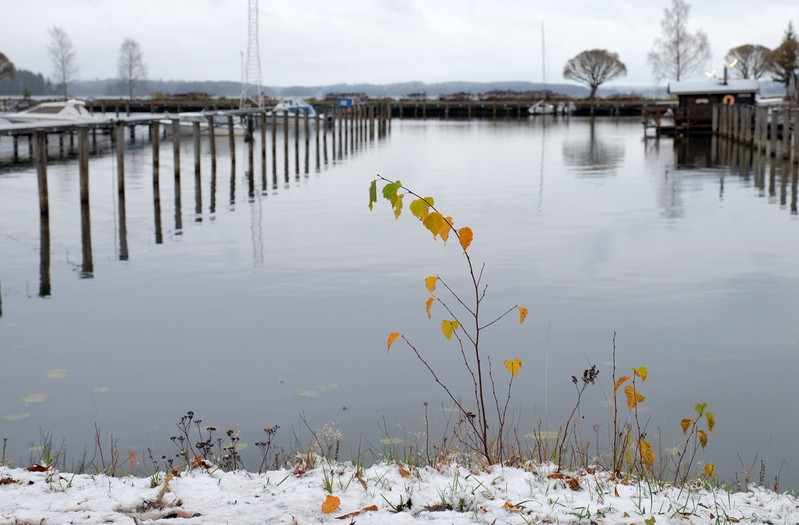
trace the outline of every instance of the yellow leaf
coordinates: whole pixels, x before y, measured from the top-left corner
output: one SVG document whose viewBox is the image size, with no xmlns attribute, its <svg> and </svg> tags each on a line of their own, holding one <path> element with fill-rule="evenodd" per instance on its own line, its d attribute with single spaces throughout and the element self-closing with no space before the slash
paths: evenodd
<svg viewBox="0 0 799 525">
<path fill-rule="evenodd" d="M 708 440 L 707 434 L 703 431 L 698 429 L 697 434 L 698 438 L 700 442 L 700 444 L 703 449 L 706 447 Z"/>
<path fill-rule="evenodd" d="M 450 223 L 445 219 L 441 213 L 437 212 L 433 212 L 426 215 L 422 221 L 425 227 L 433 234 L 435 238 L 440 235 L 445 242 L 449 232 L 450 227 Z"/>
<path fill-rule="evenodd" d="M 473 234 L 472 230 L 468 227 L 463 227 L 458 230 L 458 236 L 462 247 L 465 252 L 471 243 L 473 239 Z"/>
<path fill-rule="evenodd" d="M 713 413 L 709 411 L 705 413 L 708 429 L 710 432 L 714 432 L 715 421 L 715 417 Z"/>
<path fill-rule="evenodd" d="M 436 298 L 431 296 L 427 299 L 426 304 L 426 312 L 429 319 L 432 319 L 430 310 Z"/>
<path fill-rule="evenodd" d="M 704 470 L 705 472 L 708 477 L 713 477 L 715 473 L 715 468 L 714 464 L 710 463 L 706 464 L 705 463 Z"/>
<path fill-rule="evenodd" d="M 514 507 L 514 504 L 509 501 L 505 501 L 505 502 L 502 507 L 504 509 L 510 509 Z"/>
<path fill-rule="evenodd" d="M 506 367 L 513 376 L 517 376 L 520 369 L 522 365 L 520 358 L 517 358 L 513 360 L 505 360 L 504 363 Z"/>
<path fill-rule="evenodd" d="M 427 289 L 431 294 L 435 291 L 436 287 L 436 281 L 438 280 L 438 276 L 429 276 L 425 278 L 425 285 Z"/>
<path fill-rule="evenodd" d="M 389 350 L 391 346 L 400 336 L 401 335 L 397 332 L 393 332 L 388 336 L 387 347 L 387 351 Z"/>
<path fill-rule="evenodd" d="M 453 333 L 460 326 L 458 322 L 453 320 L 442 320 L 441 326 L 442 332 L 449 341 Z"/>
<path fill-rule="evenodd" d="M 618 379 L 615 383 L 614 388 L 614 396 L 615 398 L 618 389 L 623 383 L 630 380 L 630 376 L 622 376 L 622 377 Z"/>
<path fill-rule="evenodd" d="M 322 508 L 322 512 L 326 514 L 330 514 L 334 512 L 340 505 L 340 500 L 338 497 L 331 495 L 327 495 L 324 503 L 323 501 L 321 508 Z"/>
<path fill-rule="evenodd" d="M 646 368 L 645 367 L 641 367 L 636 369 L 634 367 L 633 372 L 634 372 L 636 376 L 640 377 L 642 381 L 645 381 L 647 377 L 648 373 Z"/>
<path fill-rule="evenodd" d="M 520 324 L 524 323 L 529 311 L 527 308 L 523 307 L 519 307 L 519 316 Z"/>
<path fill-rule="evenodd" d="M 689 418 L 686 418 L 681 420 L 680 424 L 684 434 L 685 434 L 690 427 L 693 422 L 693 420 Z"/>
<path fill-rule="evenodd" d="M 453 227 L 453 222 L 452 217 L 446 217 L 444 220 L 445 224 L 444 225 L 439 232 L 441 236 L 443 241 L 447 243 L 450 231 Z"/>
<path fill-rule="evenodd" d="M 640 453 L 642 462 L 648 469 L 651 469 L 655 459 L 655 455 L 653 450 L 650 444 L 646 440 L 641 440 L 639 444 Z"/>
<path fill-rule="evenodd" d="M 644 401 L 646 398 L 631 385 L 627 385 L 625 388 L 625 392 L 627 399 L 627 403 L 629 410 L 633 410 L 636 405 Z"/>
<path fill-rule="evenodd" d="M 401 214 L 401 213 L 403 205 L 403 200 L 404 194 L 399 194 L 401 195 L 397 195 L 397 197 L 393 204 L 393 208 L 395 217 L 396 220 Z"/>
</svg>

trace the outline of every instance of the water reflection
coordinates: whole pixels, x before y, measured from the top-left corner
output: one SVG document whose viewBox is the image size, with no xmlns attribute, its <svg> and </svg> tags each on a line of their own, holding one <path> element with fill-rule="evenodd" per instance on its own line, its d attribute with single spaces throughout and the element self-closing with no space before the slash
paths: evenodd
<svg viewBox="0 0 799 525">
<path fill-rule="evenodd" d="M 742 181 L 750 182 L 758 191 L 758 196 L 768 198 L 769 202 L 788 208 L 793 216 L 797 213 L 796 188 L 797 166 L 789 160 L 771 156 L 767 153 L 732 140 L 708 136 L 695 136 L 674 142 L 674 147 L 678 170 L 684 171 L 711 170 L 706 173 L 719 177 L 719 199 L 724 200 L 724 174 L 713 171 L 719 168 L 731 169 Z"/>
<path fill-rule="evenodd" d="M 592 120 L 589 126 L 589 133 L 587 139 L 573 140 L 564 141 L 562 149 L 564 159 L 567 164 L 576 168 L 583 174 L 592 176 L 596 175 L 601 176 L 615 175 L 625 156 L 625 146 L 623 141 L 610 141 L 603 138 L 602 134 L 597 133 L 595 124 Z"/>
<path fill-rule="evenodd" d="M 94 270 L 92 251 L 91 229 L 90 218 L 90 210 L 88 202 L 83 202 L 81 205 L 81 233 L 82 261 L 80 278 L 92 278 Z"/>
<path fill-rule="evenodd" d="M 51 277 L 50 270 L 51 266 L 49 214 L 40 214 L 40 246 L 39 285 L 39 297 L 47 297 L 51 295 Z"/>
</svg>

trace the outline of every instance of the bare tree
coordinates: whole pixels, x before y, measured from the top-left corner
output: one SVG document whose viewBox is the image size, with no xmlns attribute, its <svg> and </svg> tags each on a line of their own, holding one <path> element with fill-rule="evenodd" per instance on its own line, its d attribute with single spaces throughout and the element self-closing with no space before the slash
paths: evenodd
<svg viewBox="0 0 799 525">
<path fill-rule="evenodd" d="M 768 58 L 770 51 L 767 47 L 760 45 L 746 44 L 730 49 L 726 54 L 725 59 L 727 63 L 734 63 L 737 71 L 746 79 L 750 78 L 757 79 L 761 78 L 768 70 Z"/>
<path fill-rule="evenodd" d="M 7 78 L 12 78 L 16 75 L 16 70 L 14 65 L 7 56 L 0 52 L 0 79 Z"/>
<path fill-rule="evenodd" d="M 707 36 L 701 29 L 691 34 L 687 28 L 690 6 L 681 0 L 672 0 L 672 9 L 664 9 L 664 16 L 661 22 L 662 36 L 655 41 L 654 48 L 648 54 L 648 61 L 657 79 L 669 78 L 679 81 L 689 75 L 702 69 L 710 56 L 710 49 Z"/>
<path fill-rule="evenodd" d="M 146 78 L 147 70 L 146 66 L 143 61 L 143 55 L 139 43 L 135 40 L 131 38 L 126 38 L 120 47 L 118 63 L 118 71 L 120 82 L 126 86 L 128 93 L 129 99 L 133 99 L 133 91 L 136 84 L 141 82 Z"/>
<path fill-rule="evenodd" d="M 792 22 L 789 23 L 782 41 L 778 47 L 769 53 L 768 58 L 768 68 L 772 75 L 772 80 L 783 83 L 788 86 L 792 77 L 796 75 L 797 69 L 799 69 L 799 42 L 795 33 Z"/>
<path fill-rule="evenodd" d="M 568 79 L 577 81 L 585 84 L 591 89 L 590 98 L 594 99 L 598 86 L 617 77 L 626 75 L 627 71 L 625 64 L 620 61 L 617 53 L 612 53 L 602 49 L 594 49 L 581 52 L 573 58 L 567 61 L 563 71 L 563 76 Z"/>
<path fill-rule="evenodd" d="M 55 77 L 59 80 L 62 87 L 62 93 L 65 100 L 68 98 L 68 84 L 75 79 L 78 69 L 75 63 L 75 56 L 74 47 L 70 38 L 64 29 L 54 25 L 48 32 L 50 39 L 50 43 L 48 47 L 48 54 L 52 62 Z"/>
</svg>

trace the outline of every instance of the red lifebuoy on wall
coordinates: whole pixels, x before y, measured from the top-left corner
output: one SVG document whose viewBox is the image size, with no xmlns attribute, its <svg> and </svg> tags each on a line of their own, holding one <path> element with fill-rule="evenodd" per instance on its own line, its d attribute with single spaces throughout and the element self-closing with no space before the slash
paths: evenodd
<svg viewBox="0 0 799 525">
<path fill-rule="evenodd" d="M 730 94 L 723 96 L 722 103 L 726 105 L 731 105 L 735 104 L 735 97 Z"/>
</svg>

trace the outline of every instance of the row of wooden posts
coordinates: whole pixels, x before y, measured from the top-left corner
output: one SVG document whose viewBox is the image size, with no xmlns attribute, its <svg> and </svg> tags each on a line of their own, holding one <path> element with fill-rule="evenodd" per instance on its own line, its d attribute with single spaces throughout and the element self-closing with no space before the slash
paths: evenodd
<svg viewBox="0 0 799 525">
<path fill-rule="evenodd" d="M 361 143 L 385 136 L 389 131 L 390 124 L 387 113 L 379 108 L 362 108 L 349 111 L 336 111 L 326 126 L 320 119 L 316 128 L 317 145 L 321 136 L 324 146 L 324 156 L 327 163 L 327 135 L 331 135 L 333 157 L 341 158 L 356 151 Z M 47 130 L 35 130 L 33 134 L 33 150 L 38 182 L 40 218 L 40 275 L 39 296 L 51 296 L 49 206 L 47 176 Z M 74 131 L 77 135 L 77 148 L 81 218 L 81 234 L 82 252 L 81 277 L 90 278 L 94 273 L 90 221 L 89 190 L 90 128 L 78 125 Z M 251 198 L 254 167 L 254 135 L 257 129 L 261 134 L 262 177 L 266 186 L 267 131 L 271 126 L 273 181 L 277 185 L 276 145 L 277 119 L 256 113 L 245 114 L 246 131 L 243 137 L 248 144 L 249 178 L 251 185 Z M 111 132 L 115 147 L 117 173 L 119 260 L 129 259 L 125 203 L 125 128 L 131 125 L 125 121 L 115 121 Z M 160 123 L 157 119 L 148 123 L 150 139 L 152 143 L 152 167 L 154 192 L 155 244 L 162 244 L 159 180 L 160 166 Z M 169 125 L 173 133 L 173 144 L 175 187 L 175 230 L 182 230 L 180 186 L 180 121 L 174 118 Z M 235 174 L 235 124 L 233 115 L 228 115 L 226 125 L 230 146 L 231 176 L 231 202 L 234 202 Z M 193 124 L 195 182 L 199 189 L 201 158 L 200 122 Z M 216 148 L 215 117 L 209 117 L 208 139 L 212 177 L 216 176 Z M 284 116 L 285 178 L 288 183 L 289 164 L 288 160 L 289 120 Z M 307 171 L 310 134 L 310 124 L 306 114 L 304 118 L 306 162 Z M 300 117 L 295 115 L 295 151 L 299 151 Z M 296 154 L 297 177 L 299 177 L 299 153 Z M 198 200 L 196 212 L 201 213 L 201 202 Z M 320 153 L 317 147 L 317 166 Z"/>
<path fill-rule="evenodd" d="M 799 108 L 793 107 L 775 107 L 771 108 L 746 105 L 718 105 L 713 107 L 712 128 L 714 134 L 752 147 L 773 157 L 778 157 L 799 164 Z"/>
<path fill-rule="evenodd" d="M 219 118 L 225 118 L 226 125 L 220 135 L 228 134 L 230 161 L 235 165 L 236 116 L 242 116 L 245 128 L 244 139 L 248 145 L 248 158 L 251 172 L 254 161 L 254 137 L 256 130 L 260 131 L 262 167 L 266 168 L 268 143 L 267 133 L 271 128 L 271 144 L 273 173 L 277 171 L 277 139 L 278 119 L 282 118 L 285 171 L 289 171 L 290 118 L 294 120 L 294 147 L 299 171 L 299 137 L 303 134 L 307 161 L 311 134 L 311 120 L 315 119 L 315 141 L 318 160 L 320 153 L 320 139 L 323 143 L 326 162 L 328 133 L 332 142 L 332 153 L 340 158 L 356 149 L 361 142 L 383 136 L 389 131 L 390 117 L 387 106 L 356 106 L 351 108 L 336 110 L 324 117 L 309 117 L 307 111 L 290 116 L 287 112 L 280 117 L 262 112 L 252 112 L 241 115 L 207 116 L 208 143 L 212 170 L 216 170 L 217 154 L 217 138 Z M 49 208 L 47 181 L 47 130 L 35 130 L 32 134 L 32 153 L 37 172 L 39 191 L 40 213 L 47 215 Z M 81 202 L 88 202 L 89 153 L 90 131 L 92 132 L 92 143 L 96 146 L 96 130 L 88 127 L 76 126 L 73 132 L 77 134 L 77 148 L 81 194 Z M 117 185 L 119 194 L 125 194 L 125 127 L 134 138 L 134 126 L 142 124 L 141 120 L 134 121 L 118 120 L 113 122 L 111 131 L 117 159 Z M 160 132 L 163 118 L 154 118 L 148 122 L 152 151 L 154 184 L 158 184 L 160 157 Z M 180 177 L 181 120 L 173 118 L 169 124 L 172 136 L 174 173 L 176 178 Z M 197 121 L 192 123 L 195 174 L 200 172 L 201 161 L 201 122 Z"/>
</svg>

